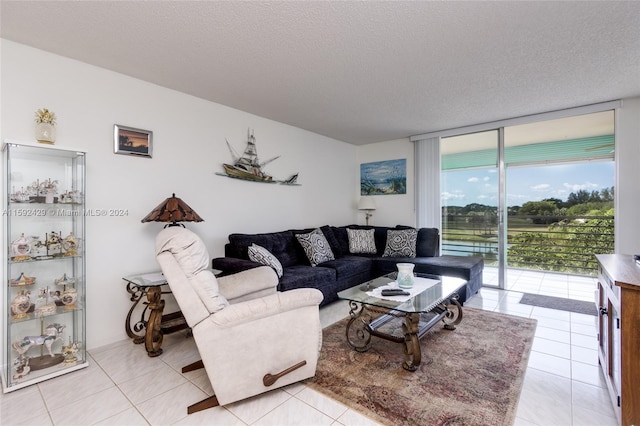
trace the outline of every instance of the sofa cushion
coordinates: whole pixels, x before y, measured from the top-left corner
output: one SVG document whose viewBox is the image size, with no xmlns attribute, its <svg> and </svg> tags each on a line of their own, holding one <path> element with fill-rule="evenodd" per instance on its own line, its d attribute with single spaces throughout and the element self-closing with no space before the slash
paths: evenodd
<svg viewBox="0 0 640 426">
<path fill-rule="evenodd" d="M 254 243 L 248 249 L 248 255 L 250 260 L 254 261 L 266 266 L 269 266 L 274 269 L 278 277 L 282 277 L 283 272 L 283 268 L 281 264 L 277 258 L 273 254 L 263 247 L 258 245 Z"/>
<path fill-rule="evenodd" d="M 376 246 L 374 236 L 374 229 L 355 229 L 347 228 L 347 232 L 349 243 L 349 252 L 354 254 L 359 253 L 376 253 Z"/>
<path fill-rule="evenodd" d="M 413 229 L 405 229 L 401 230 L 388 230 L 386 244 L 383 257 L 407 257 L 412 258 L 416 257 L 416 252 L 417 230 Z"/>
<path fill-rule="evenodd" d="M 346 279 L 364 273 L 371 274 L 373 265 L 371 259 L 367 257 L 357 256 L 348 256 L 326 262 L 322 264 L 322 267 L 327 268 L 331 268 L 335 270 L 337 279 L 340 280 Z"/>
<path fill-rule="evenodd" d="M 306 265 L 296 265 L 284 268 L 283 276 L 280 279 L 278 289 L 280 291 L 286 291 L 291 289 L 307 287 L 320 289 L 325 286 L 332 286 L 336 279 L 336 271 L 331 268 L 326 268 L 321 266 L 313 267 Z"/>
<path fill-rule="evenodd" d="M 316 266 L 321 263 L 331 260 L 335 258 L 330 246 L 326 238 L 320 229 L 315 229 L 311 232 L 306 234 L 297 234 L 295 235 L 298 241 L 303 248 L 306 255 L 311 265 L 312 266 Z"/>
<path fill-rule="evenodd" d="M 440 237 L 438 228 L 419 228 L 418 234 L 416 252 L 416 257 L 436 257 L 440 255 Z"/>
<path fill-rule="evenodd" d="M 335 257 L 339 257 L 345 254 L 338 239 L 335 234 L 334 229 L 330 226 L 327 225 L 320 227 L 320 229 L 326 238 L 333 253 Z"/>
</svg>

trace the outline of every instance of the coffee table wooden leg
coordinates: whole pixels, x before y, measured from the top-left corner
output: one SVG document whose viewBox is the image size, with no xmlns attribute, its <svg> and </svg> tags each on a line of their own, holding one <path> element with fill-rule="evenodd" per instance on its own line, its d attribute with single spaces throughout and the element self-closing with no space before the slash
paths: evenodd
<svg viewBox="0 0 640 426">
<path fill-rule="evenodd" d="M 421 350 L 418 336 L 420 315 L 419 313 L 412 313 L 405 316 L 405 322 L 402 326 L 403 333 L 405 338 L 405 348 L 404 346 L 405 361 L 403 364 L 403 368 L 409 371 L 415 371 L 421 363 Z"/>
</svg>

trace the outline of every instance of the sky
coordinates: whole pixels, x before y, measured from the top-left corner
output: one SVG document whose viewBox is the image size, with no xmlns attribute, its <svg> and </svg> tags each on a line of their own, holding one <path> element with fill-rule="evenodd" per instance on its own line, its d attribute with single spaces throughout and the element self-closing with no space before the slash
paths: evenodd
<svg viewBox="0 0 640 426">
<path fill-rule="evenodd" d="M 614 186 L 614 161 L 593 162 L 507 168 L 507 206 L 520 206 L 528 201 L 538 201 L 549 198 L 555 198 L 566 201 L 569 194 L 580 190 L 597 191 Z M 474 203 L 497 206 L 498 194 L 498 178 L 497 169 L 481 169 L 443 172 L 441 183 L 442 206 L 464 206 Z"/>
</svg>

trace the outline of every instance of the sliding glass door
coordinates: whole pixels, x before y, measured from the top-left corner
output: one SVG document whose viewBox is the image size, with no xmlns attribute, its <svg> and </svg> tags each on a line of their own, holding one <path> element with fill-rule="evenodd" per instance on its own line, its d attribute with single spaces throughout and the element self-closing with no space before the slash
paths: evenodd
<svg viewBox="0 0 640 426">
<path fill-rule="evenodd" d="M 441 164 L 442 254 L 483 256 L 486 266 L 485 285 L 506 287 L 508 268 L 586 275 L 595 275 L 595 253 L 608 253 L 614 250 L 613 231 L 614 221 L 613 210 L 615 162 L 614 110 L 500 128 L 493 130 L 440 138 Z"/>
<path fill-rule="evenodd" d="M 494 266 L 499 270 L 503 255 L 501 240 L 503 235 L 501 224 L 501 198 L 503 182 L 500 171 L 500 141 L 501 130 L 492 130 L 441 139 L 441 195 L 442 217 L 442 254 L 465 256 L 482 256 L 486 265 Z M 499 276 L 484 279 L 486 285 L 499 285 Z"/>
</svg>

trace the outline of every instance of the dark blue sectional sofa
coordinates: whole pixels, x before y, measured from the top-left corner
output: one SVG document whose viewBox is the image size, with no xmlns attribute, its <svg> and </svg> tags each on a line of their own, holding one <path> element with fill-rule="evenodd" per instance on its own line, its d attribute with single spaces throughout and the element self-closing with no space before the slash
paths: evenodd
<svg viewBox="0 0 640 426">
<path fill-rule="evenodd" d="M 249 260 L 248 249 L 254 243 L 265 248 L 278 259 L 283 268 L 283 274 L 279 281 L 278 290 L 283 291 L 304 287 L 316 288 L 324 294 L 323 305 L 336 300 L 338 292 L 371 279 L 397 270 L 396 263 L 403 262 L 415 264 L 414 272 L 429 274 L 454 276 L 467 280 L 467 285 L 459 294 L 461 304 L 482 287 L 483 261 L 482 257 L 440 256 L 439 232 L 437 228 L 421 228 L 417 230 L 416 257 L 383 257 L 388 230 L 409 229 L 405 226 L 380 227 L 353 225 L 336 227 L 327 225 L 319 228 L 329 244 L 336 259 L 315 266 L 311 266 L 303 249 L 295 235 L 310 232 L 314 228 L 255 234 L 231 234 L 225 248 L 225 257 L 212 259 L 213 268 L 221 271 L 220 275 L 225 275 L 260 266 L 262 264 Z M 353 254 L 349 252 L 349 242 L 347 229 L 373 229 L 376 248 L 376 254 Z"/>
</svg>

